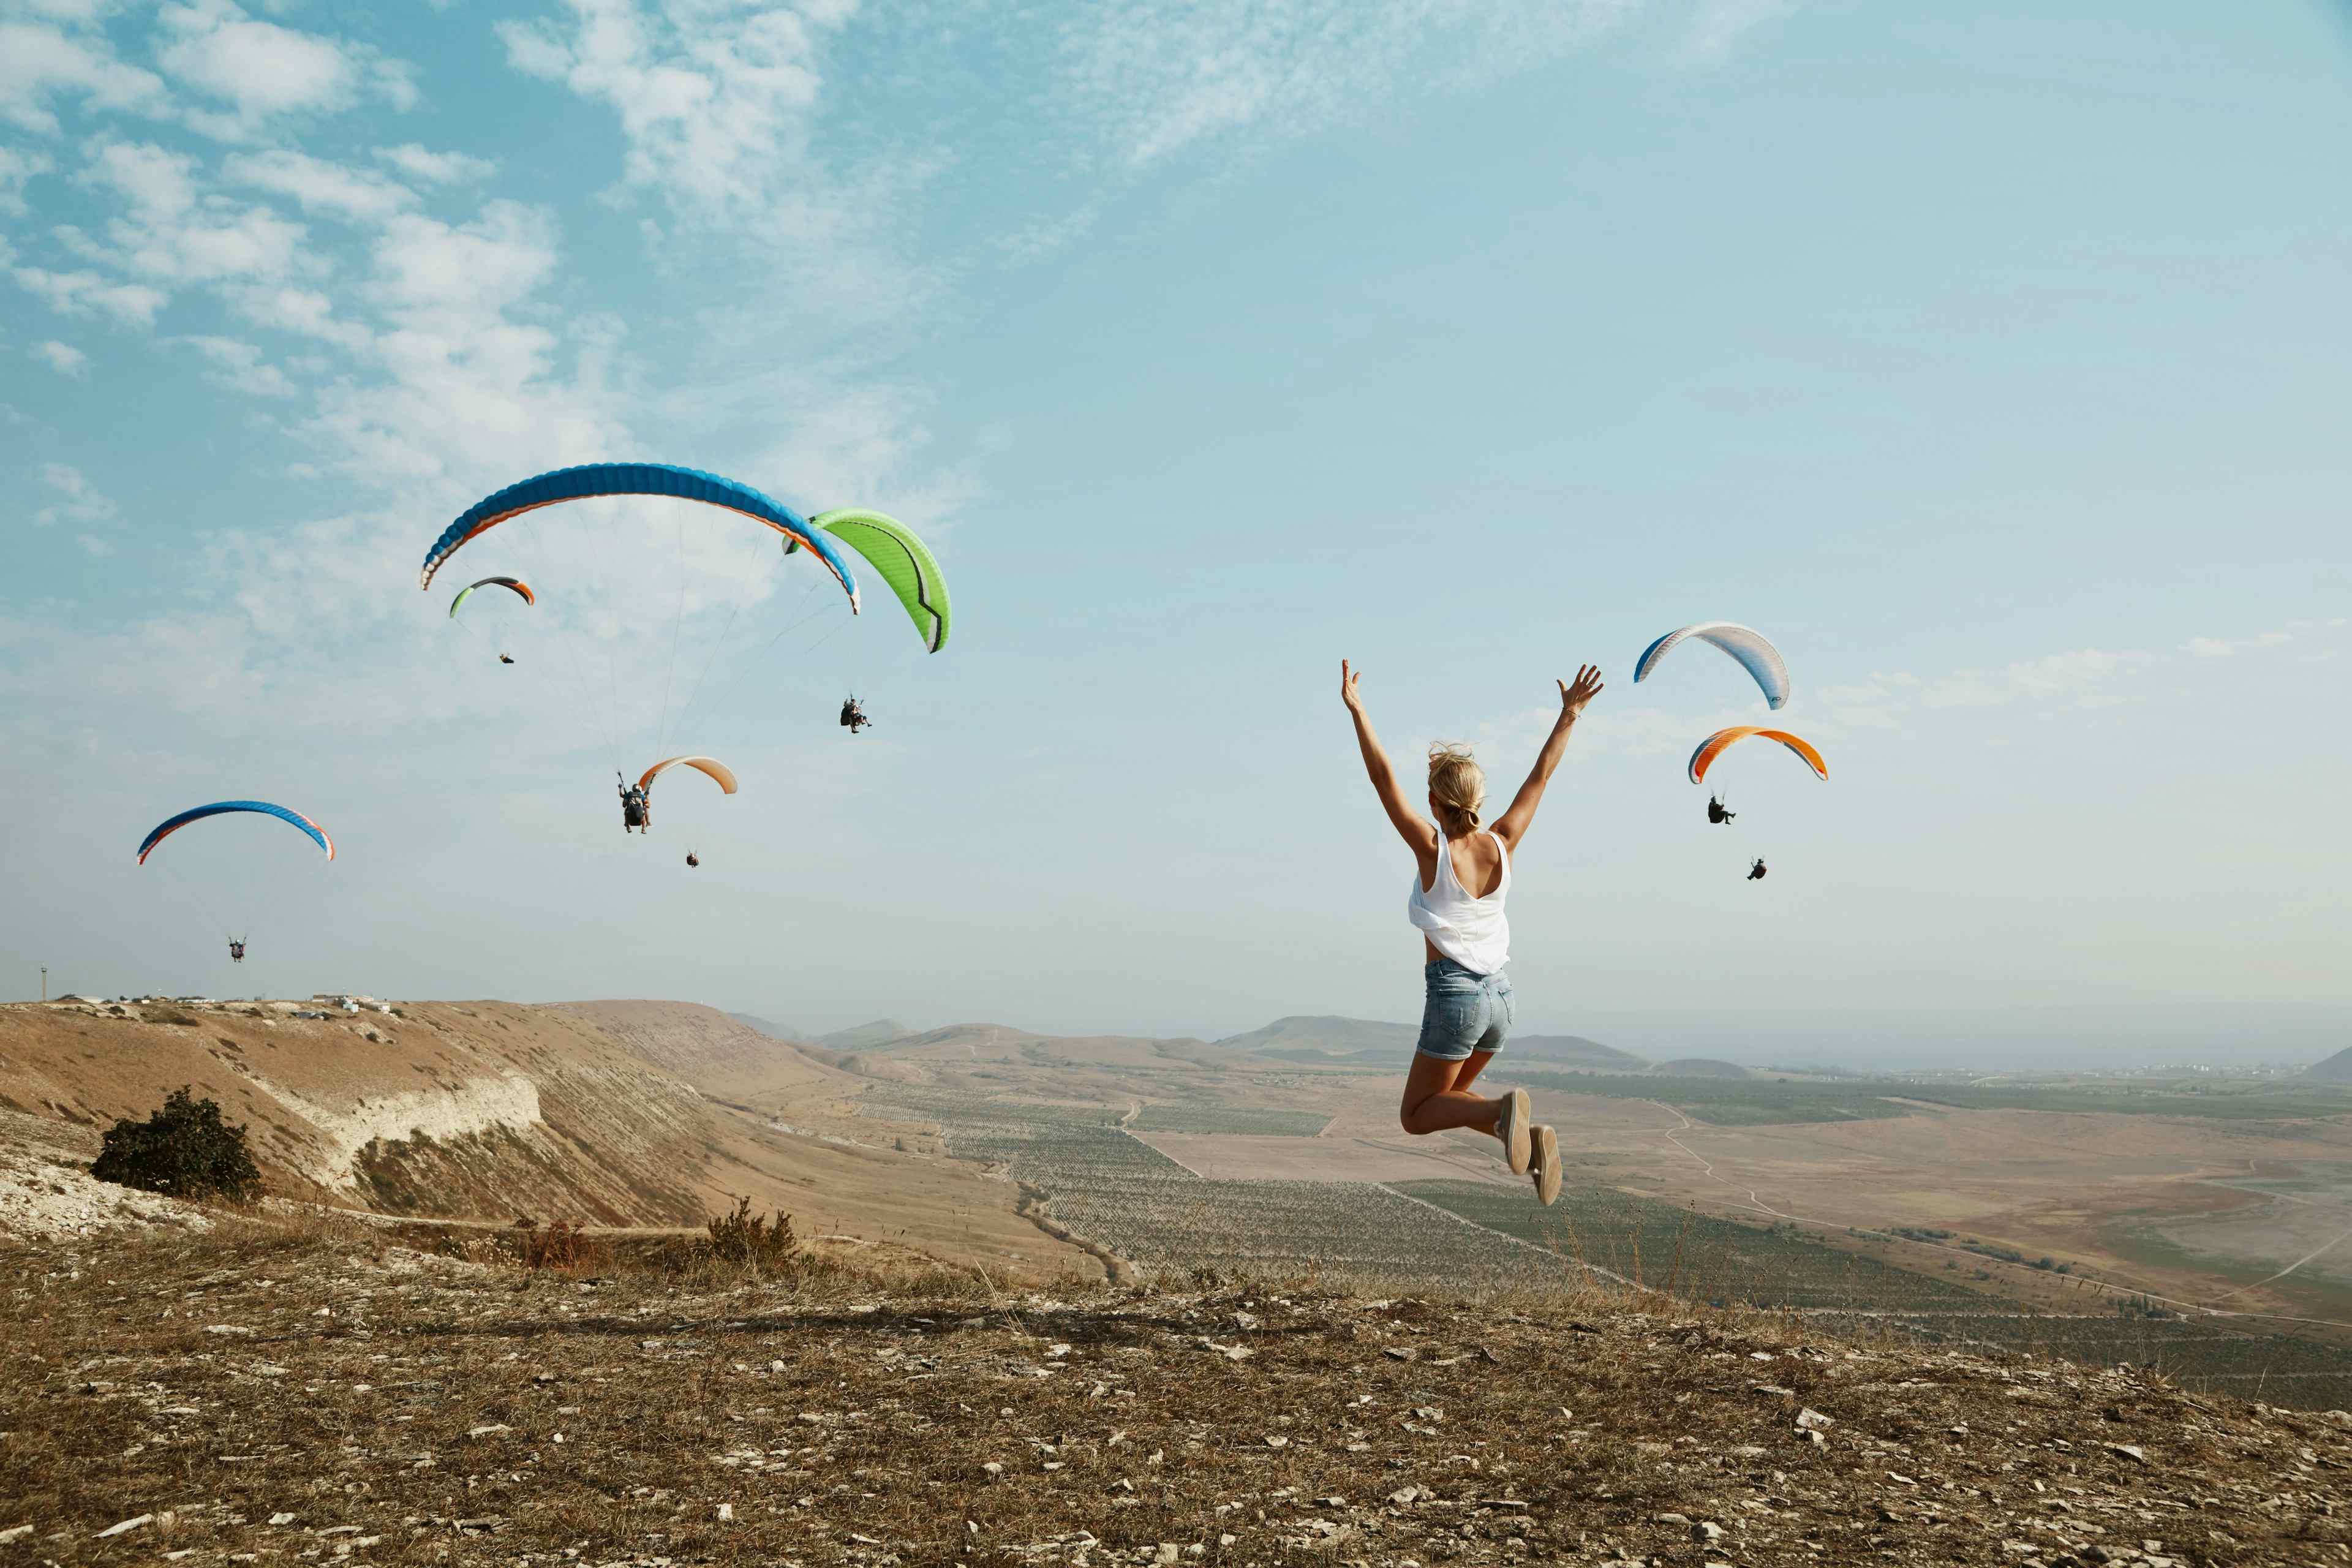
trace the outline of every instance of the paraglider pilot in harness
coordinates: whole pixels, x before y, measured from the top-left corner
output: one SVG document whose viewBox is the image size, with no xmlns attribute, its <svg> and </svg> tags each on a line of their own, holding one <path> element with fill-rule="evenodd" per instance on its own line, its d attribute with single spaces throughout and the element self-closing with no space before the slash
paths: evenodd
<svg viewBox="0 0 2352 1568">
<path fill-rule="evenodd" d="M 634 830 L 643 833 L 648 828 L 650 820 L 649 796 L 643 788 L 630 785 L 623 777 L 618 788 L 624 812 L 625 832 Z"/>
<path fill-rule="evenodd" d="M 1768 873 L 1764 861 L 1759 856 L 1754 862 L 1747 879 L 1751 880 L 1763 879 Z"/>
<path fill-rule="evenodd" d="M 241 963 L 245 956 L 246 943 L 240 940 L 231 940 L 228 943 L 229 952 L 233 962 Z"/>
<path fill-rule="evenodd" d="M 1719 797 L 1711 795 L 1707 807 L 1707 819 L 1710 824 L 1724 825 L 1734 821 L 1737 814 L 1727 809 Z"/>
<path fill-rule="evenodd" d="M 872 722 L 864 710 L 858 700 L 853 695 L 845 700 L 841 709 L 838 722 L 843 726 L 848 727 L 854 736 L 860 728 Z"/>
</svg>

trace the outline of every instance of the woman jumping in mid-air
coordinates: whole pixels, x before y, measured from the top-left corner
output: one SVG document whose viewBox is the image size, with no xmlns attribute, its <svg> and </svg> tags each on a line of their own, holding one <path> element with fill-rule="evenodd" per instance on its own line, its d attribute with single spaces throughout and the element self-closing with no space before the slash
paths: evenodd
<svg viewBox="0 0 2352 1568">
<path fill-rule="evenodd" d="M 1429 759 L 1428 800 L 1434 825 L 1412 808 L 1362 707 L 1356 673 L 1342 660 L 1343 700 L 1351 715 L 1368 774 L 1391 823 L 1413 852 L 1417 869 L 1408 915 L 1424 937 L 1425 1009 L 1419 1041 L 1399 1109 L 1402 1127 L 1413 1135 L 1469 1127 L 1498 1137 L 1513 1173 L 1531 1173 L 1542 1204 L 1557 1199 L 1562 1176 L 1555 1131 L 1532 1122 L 1531 1100 L 1524 1089 L 1493 1099 L 1474 1094 L 1469 1088 L 1508 1037 L 1513 1016 L 1512 990 L 1502 972 L 1508 960 L 1508 926 L 1504 908 L 1510 883 L 1510 860 L 1526 834 L 1578 717 L 1602 688 L 1596 667 L 1581 666 L 1573 684 L 1560 683 L 1561 711 L 1529 775 L 1494 827 L 1481 831 L 1484 775 L 1465 748 L 1433 747 Z"/>
</svg>

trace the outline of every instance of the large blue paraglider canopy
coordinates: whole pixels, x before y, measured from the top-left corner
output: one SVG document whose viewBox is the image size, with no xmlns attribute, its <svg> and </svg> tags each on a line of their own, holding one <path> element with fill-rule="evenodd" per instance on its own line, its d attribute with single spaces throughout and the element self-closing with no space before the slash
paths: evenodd
<svg viewBox="0 0 2352 1568">
<path fill-rule="evenodd" d="M 163 839 L 188 823 L 220 815 L 235 813 L 255 813 L 277 817 L 304 831 L 332 860 L 335 854 L 333 845 L 322 828 L 306 816 L 279 805 L 252 800 L 236 800 L 214 803 L 184 811 L 162 822 L 147 835 L 139 847 L 138 857 L 141 865 Z"/>
<path fill-rule="evenodd" d="M 835 539 L 788 508 L 749 485 L 700 470 L 656 463 L 599 463 L 553 470 L 504 488 L 472 505 L 442 531 L 427 552 L 420 572 L 420 585 L 428 587 L 438 568 L 470 539 L 522 512 L 566 501 L 619 495 L 667 496 L 725 508 L 754 518 L 818 555 L 849 596 L 853 614 L 859 608 L 856 581 Z"/>
</svg>

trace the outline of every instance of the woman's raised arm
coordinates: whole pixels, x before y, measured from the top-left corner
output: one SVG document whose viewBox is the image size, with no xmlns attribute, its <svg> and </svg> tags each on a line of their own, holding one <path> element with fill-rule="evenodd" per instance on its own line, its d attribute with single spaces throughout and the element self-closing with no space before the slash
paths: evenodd
<svg viewBox="0 0 2352 1568">
<path fill-rule="evenodd" d="M 1561 760 L 1571 730 L 1586 706 L 1602 689 L 1598 667 L 1581 666 L 1573 684 L 1559 682 L 1562 709 L 1535 765 L 1504 815 L 1494 824 L 1493 832 L 1515 852 L 1530 826 L 1550 777 Z"/>
<path fill-rule="evenodd" d="M 1342 698 L 1351 718 L 1369 777 L 1392 826 L 1419 857 L 1433 857 L 1438 840 L 1435 827 L 1413 810 L 1402 791 L 1392 766 L 1364 710 L 1358 689 L 1359 675 L 1342 659 Z"/>
</svg>

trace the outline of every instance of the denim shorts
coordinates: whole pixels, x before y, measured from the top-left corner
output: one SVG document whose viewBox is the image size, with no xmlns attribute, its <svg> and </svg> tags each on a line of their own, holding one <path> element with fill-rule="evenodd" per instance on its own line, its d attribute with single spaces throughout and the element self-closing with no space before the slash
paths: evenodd
<svg viewBox="0 0 2352 1568">
<path fill-rule="evenodd" d="M 1503 973 L 1480 975 L 1450 960 L 1442 959 L 1424 964 L 1426 1001 L 1416 1052 L 1444 1060 L 1463 1061 L 1474 1054 L 1502 1049 L 1513 1023 L 1512 987 Z"/>
</svg>

